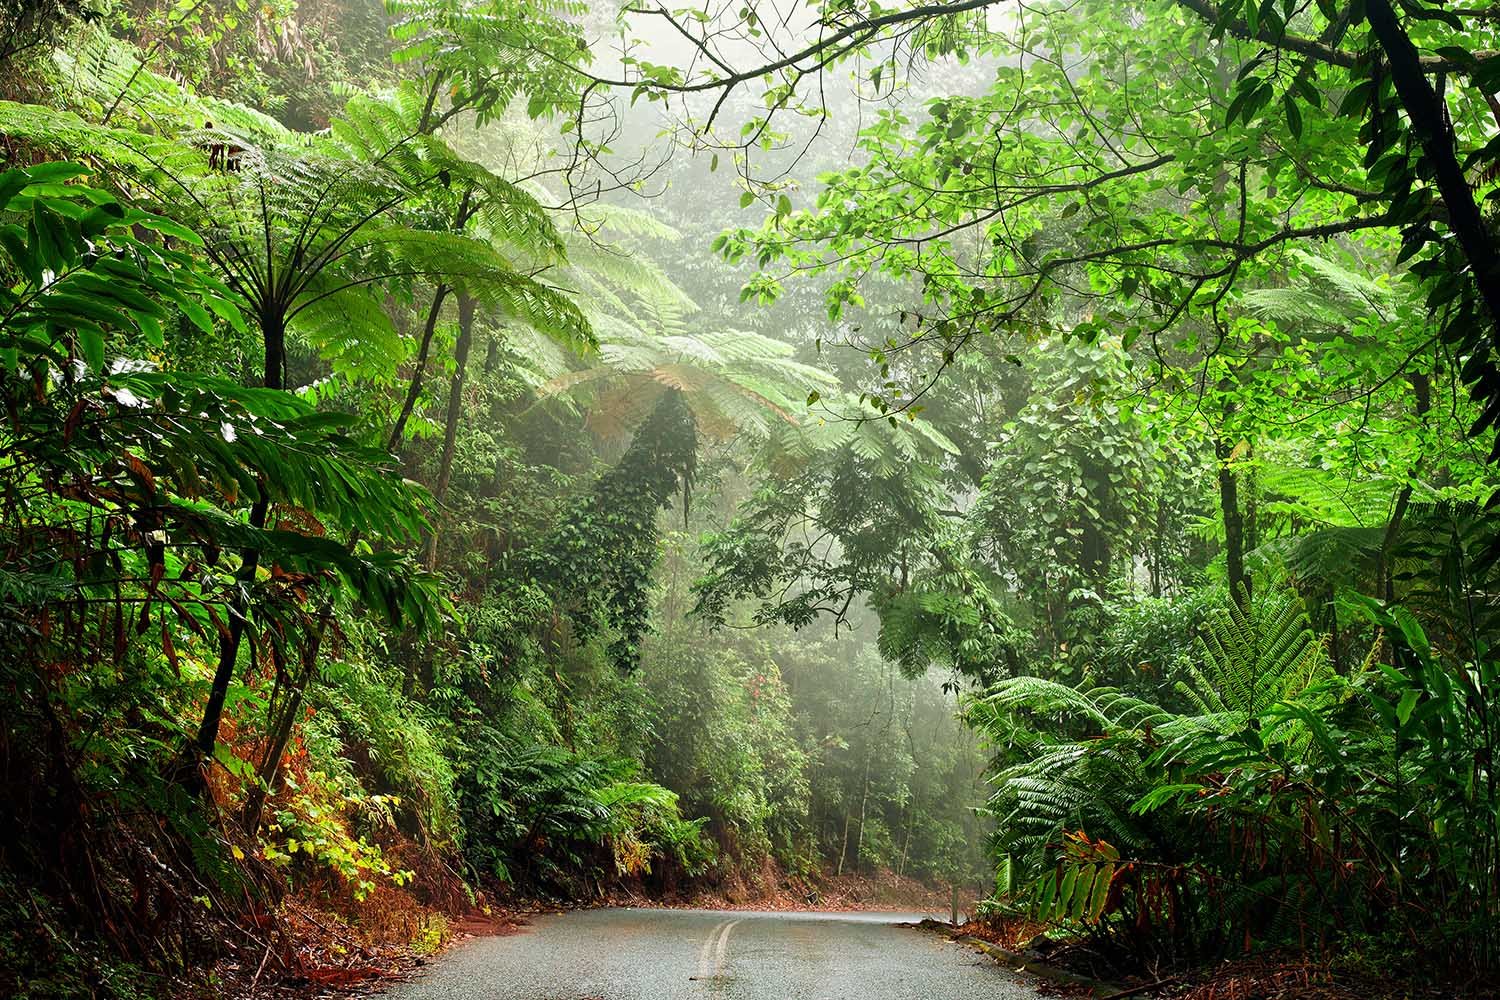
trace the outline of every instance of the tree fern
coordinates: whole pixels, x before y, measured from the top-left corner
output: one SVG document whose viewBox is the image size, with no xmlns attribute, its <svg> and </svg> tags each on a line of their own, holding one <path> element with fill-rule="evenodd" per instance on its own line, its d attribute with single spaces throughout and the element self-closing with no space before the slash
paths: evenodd
<svg viewBox="0 0 1500 1000">
<path fill-rule="evenodd" d="M 1297 267 L 1291 271 L 1292 283 L 1279 288 L 1252 289 L 1241 294 L 1241 299 L 1251 311 L 1262 317 L 1286 324 L 1291 328 L 1306 328 L 1310 322 L 1336 330 L 1350 330 L 1360 317 L 1382 313 L 1391 309 L 1408 294 L 1400 287 L 1380 283 L 1331 259 L 1328 255 L 1296 249 L 1291 256 Z"/>
<path fill-rule="evenodd" d="M 698 335 L 655 336 L 614 325 L 608 328 L 617 339 L 602 342 L 598 365 L 561 374 L 539 387 L 543 395 L 590 393 L 589 420 L 601 432 L 616 433 L 633 425 L 666 391 L 680 391 L 707 434 L 722 438 L 744 429 L 766 437 L 773 422 L 796 423 L 802 396 L 813 387 L 833 384 L 833 376 L 793 360 L 789 346 L 754 334 L 728 331 Z"/>
<path fill-rule="evenodd" d="M 1138 873 L 1133 893 L 1155 892 L 1148 879 L 1166 877 L 1182 861 L 1173 851 L 1191 849 L 1198 798 L 1218 787 L 1214 776 L 1228 771 L 1275 772 L 1284 753 L 1320 752 L 1327 735 L 1306 706 L 1322 707 L 1326 664 L 1299 600 L 1290 594 L 1262 595 L 1247 613 L 1232 601 L 1202 622 L 1197 662 L 1187 665 L 1180 687 L 1197 714 L 1177 714 L 1123 691 L 1107 688 L 1082 688 L 1034 677 L 1006 679 L 965 705 L 965 718 L 995 749 L 994 792 L 986 808 L 1000 823 L 996 846 L 1011 874 L 1010 885 L 1049 915 L 1098 920 L 1128 900 L 1128 895 L 1111 895 L 1109 906 L 1077 903 L 1077 880 L 1098 877 L 1103 862 L 1132 864 Z"/>
<path fill-rule="evenodd" d="M 1289 593 L 1277 593 L 1253 602 L 1247 611 L 1233 600 L 1203 622 L 1196 644 L 1200 654 L 1199 664 L 1188 666 L 1189 680 L 1178 683 L 1179 690 L 1205 713 L 1234 713 L 1249 717 L 1315 683 L 1326 666 L 1321 643 L 1314 634 L 1300 599 Z"/>
</svg>

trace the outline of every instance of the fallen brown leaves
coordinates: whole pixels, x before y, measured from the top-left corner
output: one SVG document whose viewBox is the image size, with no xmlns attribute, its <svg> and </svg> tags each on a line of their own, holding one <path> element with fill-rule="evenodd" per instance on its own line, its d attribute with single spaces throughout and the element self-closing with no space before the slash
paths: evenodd
<svg viewBox="0 0 1500 1000">
<path fill-rule="evenodd" d="M 720 883 L 667 900 L 648 900 L 638 896 L 628 897 L 629 904 L 731 910 L 753 909 L 786 912 L 830 911 L 878 911 L 948 913 L 951 901 L 949 886 L 933 886 L 888 870 L 871 873 L 832 875 L 824 873 L 805 879 L 791 876 L 769 863 L 758 872 L 734 874 Z M 960 910 L 971 913 L 976 893 L 966 888 L 960 890 Z"/>
</svg>

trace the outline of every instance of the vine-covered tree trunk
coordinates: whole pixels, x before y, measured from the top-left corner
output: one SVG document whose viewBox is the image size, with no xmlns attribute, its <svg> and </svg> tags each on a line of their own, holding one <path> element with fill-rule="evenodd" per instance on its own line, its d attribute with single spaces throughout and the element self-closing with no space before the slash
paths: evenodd
<svg viewBox="0 0 1500 1000">
<path fill-rule="evenodd" d="M 598 480 L 590 494 L 540 547 L 532 569 L 537 579 L 551 588 L 564 606 L 596 602 L 600 594 L 607 595 L 606 610 L 596 621 L 575 622 L 573 638 L 587 638 L 590 631 L 603 623 L 617 630 L 618 638 L 610 645 L 610 656 L 621 670 L 632 669 L 648 626 L 650 585 L 660 553 L 658 517 L 681 489 L 685 506 L 696 461 L 697 435 L 694 417 L 679 391 L 672 390 L 663 395 L 616 466 Z"/>
<path fill-rule="evenodd" d="M 1385 601 L 1395 601 L 1394 576 L 1390 569 L 1390 558 L 1412 496 L 1411 477 L 1418 471 L 1414 468 L 1409 470 L 1407 480 L 1398 492 L 1379 552 L 1377 566 L 1377 583 L 1383 590 Z M 1431 407 L 1431 382 L 1427 373 L 1413 373 L 1408 378 L 1415 396 L 1414 411 L 1420 420 L 1425 418 Z"/>
</svg>

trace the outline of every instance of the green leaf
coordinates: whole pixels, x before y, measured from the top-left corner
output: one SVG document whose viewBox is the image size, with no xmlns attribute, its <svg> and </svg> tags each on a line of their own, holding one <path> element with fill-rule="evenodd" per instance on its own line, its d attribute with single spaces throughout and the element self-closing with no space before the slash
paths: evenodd
<svg viewBox="0 0 1500 1000">
<path fill-rule="evenodd" d="M 189 298 L 185 298 L 178 303 L 184 315 L 197 327 L 204 333 L 213 333 L 213 321 L 208 312 L 201 305 Z"/>
<path fill-rule="evenodd" d="M 33 165 L 24 170 L 33 184 L 58 183 L 89 175 L 89 169 L 79 163 L 68 161 L 52 161 Z"/>
<path fill-rule="evenodd" d="M 27 171 L 19 169 L 13 169 L 0 174 L 0 210 L 9 205 L 11 199 L 27 185 L 29 179 Z"/>
<path fill-rule="evenodd" d="M 76 328 L 77 337 L 79 348 L 85 362 L 91 370 L 98 372 L 104 370 L 105 358 L 104 335 L 95 325 L 79 323 Z"/>
<path fill-rule="evenodd" d="M 1297 139 L 1301 139 L 1303 128 L 1302 116 L 1295 99 L 1289 92 L 1283 95 L 1283 103 L 1289 129 L 1293 137 Z"/>
<path fill-rule="evenodd" d="M 173 237 L 194 246 L 201 246 L 204 242 L 199 234 L 188 228 L 170 220 L 157 216 L 148 216 L 140 220 L 138 224 L 145 228 L 159 233 L 165 236 Z"/>
<path fill-rule="evenodd" d="M 0 243 L 15 265 L 26 277 L 32 285 L 41 285 L 43 268 L 35 253 L 27 231 L 13 224 L 0 228 Z"/>
<path fill-rule="evenodd" d="M 1415 688 L 1410 688 L 1402 693 L 1395 710 L 1395 715 L 1399 724 L 1404 726 L 1411 717 L 1412 713 L 1420 699 L 1421 692 Z"/>
<path fill-rule="evenodd" d="M 38 201 L 33 204 L 30 231 L 37 254 L 46 267 L 54 271 L 63 271 L 71 257 L 68 235 L 62 219 Z"/>
</svg>

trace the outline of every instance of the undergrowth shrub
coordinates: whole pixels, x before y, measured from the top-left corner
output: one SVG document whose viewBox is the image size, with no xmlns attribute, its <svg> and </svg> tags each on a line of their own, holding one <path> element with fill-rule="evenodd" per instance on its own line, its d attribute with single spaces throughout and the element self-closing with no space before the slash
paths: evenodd
<svg viewBox="0 0 1500 1000">
<path fill-rule="evenodd" d="M 335 875 L 356 901 L 362 901 L 376 889 L 376 879 L 383 878 L 399 886 L 411 880 L 412 872 L 392 868 L 378 845 L 352 830 L 357 815 L 364 825 L 390 825 L 392 810 L 400 801 L 388 796 L 366 794 L 360 789 L 342 788 L 325 774 L 317 771 L 300 776 L 289 774 L 284 779 L 288 793 L 273 811 L 260 846 L 264 859 L 285 869 L 306 862 L 299 872 L 303 884 L 314 883 L 317 868 Z"/>
<path fill-rule="evenodd" d="M 1223 593 L 1206 589 L 1176 598 L 1148 598 L 1109 605 L 1108 622 L 1101 635 L 1091 643 L 1090 654 L 1084 670 L 1084 682 L 1095 687 L 1112 687 L 1138 694 L 1168 708 L 1183 710 L 1188 707 L 1176 686 L 1186 678 L 1195 660 L 1195 637 L 1205 617 L 1224 603 Z"/>
<path fill-rule="evenodd" d="M 320 765 L 381 793 L 405 832 L 433 850 L 452 850 L 460 838 L 455 773 L 442 736 L 445 724 L 421 704 L 406 698 L 368 665 L 339 661 L 325 666 L 323 683 L 314 692 L 308 718 L 303 725 L 303 740 Z"/>
<path fill-rule="evenodd" d="M 675 793 L 640 778 L 640 764 L 628 758 L 579 752 L 555 745 L 519 743 L 498 731 L 484 727 L 465 734 L 472 753 L 461 782 L 460 806 L 467 835 L 467 860 L 476 873 L 573 897 L 599 892 L 608 877 L 649 875 L 657 858 L 673 862 L 696 874 L 710 861 L 710 849 L 698 841 L 701 824 L 681 819 Z"/>
<path fill-rule="evenodd" d="M 1274 592 L 1243 612 L 1235 603 L 1206 616 L 1176 694 L 1191 708 L 1176 712 L 1113 687 L 1074 687 L 1032 677 L 1010 679 L 968 705 L 968 719 L 996 749 L 991 810 L 998 820 L 995 912 L 1016 907 L 1114 946 L 1116 955 L 1172 961 L 1235 953 L 1266 943 L 1333 952 L 1347 943 L 1383 941 L 1392 956 L 1415 948 L 1454 967 L 1488 967 L 1497 956 L 1496 788 L 1489 769 L 1500 716 L 1488 694 L 1500 676 L 1483 637 L 1469 636 L 1478 660 L 1434 649 L 1413 613 L 1366 599 L 1360 605 L 1381 636 L 1352 676 L 1334 673 L 1298 599 Z"/>
</svg>

